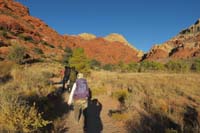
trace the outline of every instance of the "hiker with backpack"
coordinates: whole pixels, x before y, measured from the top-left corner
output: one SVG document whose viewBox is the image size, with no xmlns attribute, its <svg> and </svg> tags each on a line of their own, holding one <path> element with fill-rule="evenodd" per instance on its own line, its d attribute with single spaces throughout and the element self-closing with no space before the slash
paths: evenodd
<svg viewBox="0 0 200 133">
<path fill-rule="evenodd" d="M 65 88 L 66 90 L 65 86 L 66 86 L 65 84 L 67 83 L 67 87 L 68 92 L 70 92 L 72 88 L 74 83 L 76 80 L 78 72 L 76 71 L 75 67 L 70 68 L 69 66 L 65 66 L 64 72 L 63 83 L 63 87 L 62 87 L 64 92 Z"/>
<path fill-rule="evenodd" d="M 78 73 L 78 75 L 75 83 L 74 84 L 69 97 L 68 104 L 69 105 L 71 105 L 73 100 L 74 106 L 74 113 L 75 119 L 78 123 L 82 114 L 83 116 L 83 112 L 87 112 L 85 111 L 86 109 L 88 104 L 89 90 L 88 85 L 86 79 L 83 78 L 83 74 L 82 73 Z"/>
<path fill-rule="evenodd" d="M 63 81 L 63 88 L 62 86 L 64 92 L 65 88 L 65 84 L 68 82 L 70 75 L 71 68 L 69 66 L 65 66 L 64 71 L 61 72 L 64 74 Z"/>
<path fill-rule="evenodd" d="M 68 87 L 67 85 L 68 92 L 71 92 L 73 86 L 76 81 L 78 72 L 75 68 L 76 67 L 72 67 L 70 71 L 69 80 Z"/>
</svg>

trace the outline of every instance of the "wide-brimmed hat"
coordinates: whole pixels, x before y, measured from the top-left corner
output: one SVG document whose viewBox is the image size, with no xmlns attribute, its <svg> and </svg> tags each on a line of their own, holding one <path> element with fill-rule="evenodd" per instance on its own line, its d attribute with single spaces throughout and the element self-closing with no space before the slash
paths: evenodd
<svg viewBox="0 0 200 133">
<path fill-rule="evenodd" d="M 82 73 L 78 73 L 77 78 L 83 78 L 83 74 Z"/>
</svg>

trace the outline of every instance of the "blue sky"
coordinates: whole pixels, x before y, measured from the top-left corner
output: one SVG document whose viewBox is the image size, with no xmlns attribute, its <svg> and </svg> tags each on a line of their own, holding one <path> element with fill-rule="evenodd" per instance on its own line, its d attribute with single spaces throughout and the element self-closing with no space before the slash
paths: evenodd
<svg viewBox="0 0 200 133">
<path fill-rule="evenodd" d="M 137 48 L 144 51 L 148 51 L 152 46 L 153 44 L 157 44 L 162 43 L 166 41 L 172 37 L 178 34 L 182 29 L 186 28 L 195 22 L 200 16 L 200 0 L 17 0 L 27 6 L 30 10 L 30 14 L 35 17 L 38 17 L 59 33 L 62 34 L 79 34 L 85 32 L 94 34 L 97 36 L 105 36 L 111 33 L 117 33 L 121 34 L 132 44 Z"/>
</svg>

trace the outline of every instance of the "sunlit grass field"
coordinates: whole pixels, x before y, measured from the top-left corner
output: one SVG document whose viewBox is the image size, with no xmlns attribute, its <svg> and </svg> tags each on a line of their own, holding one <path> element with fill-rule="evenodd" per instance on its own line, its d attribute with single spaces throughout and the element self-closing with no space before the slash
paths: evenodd
<svg viewBox="0 0 200 133">
<path fill-rule="evenodd" d="M 181 128 L 184 128 L 186 119 L 191 119 L 186 115 L 188 112 L 188 108 L 193 110 L 193 113 L 189 112 L 189 114 L 200 114 L 200 74 L 190 73 L 179 74 L 177 73 L 121 73 L 114 72 L 100 71 L 98 72 L 92 72 L 92 73 L 89 79 L 91 89 L 95 94 L 102 95 L 106 94 L 118 100 L 120 97 L 124 97 L 125 101 L 125 105 L 127 108 L 126 112 L 122 114 L 114 114 L 112 118 L 126 121 L 126 125 L 127 129 L 136 132 L 143 132 L 147 131 L 151 132 L 155 132 L 154 126 L 160 124 L 163 130 L 158 130 L 160 131 L 179 132 Z M 200 121 L 200 115 L 192 116 L 193 121 Z M 126 113 L 133 115 L 127 119 Z M 171 127 L 178 125 L 175 129 Z M 148 124 L 153 122 L 155 125 Z M 153 118 L 159 114 L 159 117 Z M 101 89 L 107 92 L 100 91 Z"/>
<path fill-rule="evenodd" d="M 184 126 L 184 117 L 188 107 L 190 107 L 196 111 L 198 115 L 194 117 L 196 120 L 200 120 L 199 114 L 200 112 L 200 74 L 194 73 L 161 73 L 157 72 L 145 73 L 124 73 L 104 71 L 91 71 L 91 74 L 87 77 L 88 83 L 94 98 L 102 95 L 110 97 L 120 102 L 120 98 L 124 99 L 123 107 L 125 105 L 125 111 L 121 114 L 115 114 L 112 116 L 115 121 L 119 120 L 124 122 L 128 130 L 140 132 L 146 129 L 139 126 L 145 125 L 144 118 L 152 119 L 154 124 L 158 120 L 165 125 L 165 120 L 172 122 L 183 128 Z M 56 81 L 60 81 L 62 78 L 60 71 L 64 68 L 58 63 L 40 63 L 24 66 L 18 66 L 10 63 L 1 64 L 1 76 L 9 79 L 0 84 L 1 94 L 2 95 L 14 96 L 20 102 L 21 97 L 28 99 L 35 96 L 43 98 L 47 97 L 47 95 L 59 88 L 51 85 L 52 79 L 56 79 Z M 5 114 L 9 112 L 9 116 L 16 116 L 11 112 L 15 112 L 9 106 L 14 106 L 26 108 L 30 113 L 25 115 L 41 121 L 35 124 L 39 124 L 30 130 L 29 125 L 32 121 L 27 120 L 27 122 L 21 130 L 34 131 L 52 121 L 45 121 L 41 118 L 34 105 L 11 103 L 11 100 L 0 97 L 1 106 L 2 105 L 8 106 L 6 111 L 1 108 L 0 110 L 0 114 Z M 16 125 L 18 118 L 14 121 L 5 119 L 0 119 L 0 125 L 3 129 L 6 121 L 8 123 L 6 128 L 14 130 L 21 127 Z M 46 103 L 44 105 L 47 109 L 52 106 Z M 154 118 L 155 114 L 159 114 L 160 119 Z M 169 125 L 165 130 L 171 130 Z M 152 128 L 152 125 L 145 124 L 150 128 Z M 22 112 L 17 115 L 23 115 L 23 109 Z M 19 120 L 23 119 L 25 117 L 20 117 Z M 9 94 L 5 93 L 9 90 Z M 55 119 L 54 123 L 56 123 Z"/>
</svg>

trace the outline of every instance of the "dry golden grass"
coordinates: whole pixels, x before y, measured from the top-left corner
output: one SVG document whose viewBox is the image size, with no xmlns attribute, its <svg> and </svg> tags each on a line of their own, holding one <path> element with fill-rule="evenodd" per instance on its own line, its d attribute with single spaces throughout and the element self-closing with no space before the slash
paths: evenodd
<svg viewBox="0 0 200 133">
<path fill-rule="evenodd" d="M 2 66 L 10 66 L 2 70 L 5 73 L 7 73 L 13 78 L 7 82 L 0 84 L 0 96 L 1 94 L 0 101 L 0 129 L 28 132 L 35 131 L 42 127 L 46 126 L 50 122 L 45 120 L 44 120 L 39 112 L 38 107 L 35 107 L 35 105 L 31 105 L 35 102 L 39 102 L 39 98 L 46 99 L 47 95 L 54 91 L 57 88 L 51 84 L 50 80 L 52 77 L 59 76 L 59 72 L 61 68 L 59 64 L 49 63 L 41 63 L 30 65 L 25 65 L 21 66 L 17 65 L 13 68 L 11 63 L 7 63 Z M 37 103 L 42 105 L 46 108 L 48 105 L 41 103 Z M 34 99 L 36 96 L 38 99 Z M 23 102 L 20 102 L 22 98 Z M 34 100 L 30 101 L 27 100 Z"/>
<path fill-rule="evenodd" d="M 62 67 L 58 64 L 48 63 L 37 63 L 39 64 L 20 66 L 16 66 L 9 69 L 9 72 L 12 77 L 13 80 L 9 81 L 8 83 L 4 84 L 1 85 L 0 88 L 5 88 L 11 90 L 17 90 L 18 93 L 23 93 L 23 95 L 28 95 L 26 96 L 35 95 L 45 96 L 56 89 L 55 87 L 51 85 L 51 81 L 50 79 L 54 77 L 58 77 L 59 75 L 59 71 L 60 71 Z"/>
<path fill-rule="evenodd" d="M 126 114 L 114 114 L 112 119 L 119 120 L 127 120 L 132 117 L 134 122 L 131 121 L 133 127 L 139 125 L 141 121 L 143 115 L 150 116 L 154 113 L 161 114 L 172 120 L 176 123 L 182 125 L 183 121 L 183 114 L 186 110 L 185 106 L 191 106 L 200 112 L 200 74 L 190 73 L 181 74 L 165 73 L 122 73 L 102 71 L 92 71 L 90 76 L 87 78 L 89 86 L 92 92 L 93 96 L 97 97 L 101 95 L 107 96 L 117 100 L 121 97 L 125 97 L 125 104 L 128 109 Z M 15 90 L 17 94 L 29 97 L 36 95 L 43 97 L 45 97 L 57 88 L 49 84 L 50 79 L 53 78 L 61 79 L 61 75 L 60 72 L 64 67 L 58 63 L 38 63 L 33 65 L 23 66 L 18 66 L 4 71 L 5 73 L 9 72 L 13 79 L 7 83 L 0 85 L 0 89 L 4 89 Z M 131 91 L 129 93 L 128 89 Z"/>
<path fill-rule="evenodd" d="M 90 77 L 88 78 L 89 84 L 91 88 L 104 88 L 108 93 L 105 94 L 113 94 L 115 98 L 119 95 L 123 95 L 123 91 L 127 92 L 128 88 L 132 90 L 132 92 L 126 95 L 126 105 L 130 111 L 137 110 L 139 114 L 144 114 L 149 115 L 153 113 L 158 113 L 168 117 L 176 123 L 183 125 L 183 115 L 186 110 L 186 106 L 190 106 L 196 109 L 200 114 L 200 74 L 190 73 L 183 74 L 163 73 L 122 73 L 102 71 L 92 72 Z"/>
</svg>

